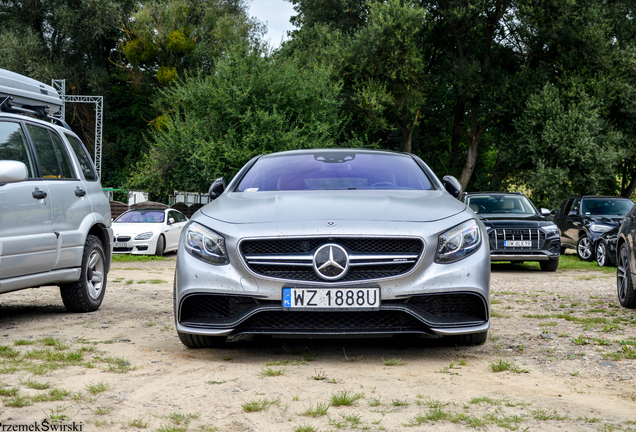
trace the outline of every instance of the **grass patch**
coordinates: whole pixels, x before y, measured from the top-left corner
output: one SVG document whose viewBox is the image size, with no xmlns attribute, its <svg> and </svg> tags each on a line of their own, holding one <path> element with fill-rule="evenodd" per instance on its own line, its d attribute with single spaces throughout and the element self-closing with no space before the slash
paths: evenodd
<svg viewBox="0 0 636 432">
<path fill-rule="evenodd" d="M 493 372 L 497 373 L 507 371 L 517 373 L 529 373 L 529 370 L 525 369 L 521 369 L 520 367 L 509 361 L 502 359 L 500 359 L 495 362 L 490 362 L 490 366 Z"/>
<path fill-rule="evenodd" d="M 185 414 L 177 413 L 173 412 L 166 417 L 175 425 L 179 425 L 183 424 L 187 426 L 193 419 L 197 419 L 200 417 L 200 413 L 189 414 Z"/>
<path fill-rule="evenodd" d="M 294 429 L 294 432 L 318 432 L 318 429 L 315 427 L 310 425 L 302 424 L 304 425 L 300 425 Z"/>
<path fill-rule="evenodd" d="M 399 366 L 406 365 L 406 362 L 404 361 L 400 358 L 393 358 L 386 360 L 382 359 L 383 362 L 385 366 Z"/>
<path fill-rule="evenodd" d="M 86 390 L 90 393 L 94 395 L 95 395 L 99 393 L 107 391 L 111 389 L 110 385 L 101 381 L 97 383 L 90 383 L 86 385 Z"/>
<path fill-rule="evenodd" d="M 124 262 L 122 263 L 131 262 L 139 262 L 160 261 L 166 261 L 175 258 L 165 257 L 161 257 L 149 255 L 143 255 L 121 254 L 113 254 L 112 258 L 112 262 Z"/>
<path fill-rule="evenodd" d="M 32 402 L 30 398 L 21 396 L 17 392 L 14 396 L 4 401 L 5 406 L 13 407 L 18 408 L 32 405 Z"/>
<path fill-rule="evenodd" d="M 328 409 L 331 405 L 327 403 L 318 403 L 315 408 L 310 407 L 304 412 L 301 414 L 306 416 L 317 417 L 322 416 L 327 414 Z"/>
<path fill-rule="evenodd" d="M 139 418 L 141 419 L 135 419 L 128 422 L 128 426 L 136 428 L 144 429 L 147 428 L 148 423 L 146 422 L 144 422 L 143 418 Z"/>
<path fill-rule="evenodd" d="M 244 412 L 256 412 L 263 411 L 269 409 L 273 405 L 277 405 L 280 403 L 278 398 L 271 400 L 265 399 L 259 399 L 245 402 L 241 405 Z"/>
<path fill-rule="evenodd" d="M 331 395 L 331 405 L 336 406 L 349 406 L 351 405 L 364 396 L 364 394 L 358 393 L 350 393 L 345 390 L 341 392 L 337 393 Z"/>
<path fill-rule="evenodd" d="M 14 358 L 20 355 L 20 352 L 11 347 L 5 345 L 1 345 L 0 348 L 0 357 L 7 358 Z"/>
<path fill-rule="evenodd" d="M 263 366 L 260 371 L 259 374 L 262 378 L 266 377 L 279 376 L 284 375 L 286 368 L 274 369 L 269 367 Z"/>
<path fill-rule="evenodd" d="M 52 384 L 49 382 L 44 382 L 44 383 L 31 379 L 26 380 L 28 381 L 21 381 L 21 383 L 27 387 L 32 389 L 41 390 L 48 389 L 52 387 Z"/>
</svg>

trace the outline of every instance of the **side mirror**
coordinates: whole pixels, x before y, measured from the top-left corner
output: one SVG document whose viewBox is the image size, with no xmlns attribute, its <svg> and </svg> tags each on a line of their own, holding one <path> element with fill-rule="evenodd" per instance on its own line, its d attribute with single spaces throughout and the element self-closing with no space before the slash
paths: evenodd
<svg viewBox="0 0 636 432">
<path fill-rule="evenodd" d="M 552 213 L 549 209 L 543 208 L 541 208 L 541 215 L 544 216 L 548 216 L 552 214 Z"/>
<path fill-rule="evenodd" d="M 443 176 L 442 182 L 445 188 L 450 194 L 456 198 L 458 198 L 462 190 L 462 187 L 459 181 L 454 177 L 450 175 Z"/>
<path fill-rule="evenodd" d="M 208 191 L 208 193 L 210 200 L 214 200 L 215 199 L 223 193 L 226 187 L 226 185 L 225 181 L 223 177 L 216 179 L 211 185 Z"/>
<path fill-rule="evenodd" d="M 23 162 L 7 160 L 2 160 L 0 163 L 0 184 L 9 183 L 14 183 L 23 181 L 28 178 L 28 170 L 26 166 Z"/>
<path fill-rule="evenodd" d="M 176 222 L 175 221 L 173 218 L 169 218 L 168 221 L 168 225 L 170 225 Z"/>
</svg>

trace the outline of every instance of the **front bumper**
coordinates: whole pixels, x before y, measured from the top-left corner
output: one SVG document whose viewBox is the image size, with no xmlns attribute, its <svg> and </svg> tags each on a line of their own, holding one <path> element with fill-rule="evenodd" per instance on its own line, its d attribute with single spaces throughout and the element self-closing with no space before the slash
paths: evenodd
<svg viewBox="0 0 636 432">
<path fill-rule="evenodd" d="M 438 233 L 445 232 L 452 223 L 447 220 L 425 224 L 428 236 L 421 236 L 426 247 L 413 269 L 404 275 L 375 280 L 325 283 L 321 282 L 298 283 L 260 276 L 251 271 L 239 254 L 237 246 L 242 238 L 255 237 L 265 231 L 263 227 L 241 226 L 240 237 L 234 237 L 217 223 L 213 228 L 225 237 L 230 264 L 219 266 L 210 265 L 190 255 L 180 243 L 175 276 L 175 318 L 177 330 L 182 333 L 215 336 L 243 334 L 304 335 L 371 335 L 413 333 L 437 336 L 483 332 L 489 329 L 489 301 L 490 269 L 489 250 L 486 238 L 477 252 L 466 258 L 450 264 L 435 264 L 434 259 Z M 371 285 L 380 289 L 381 307 L 375 311 L 342 310 L 338 311 L 282 310 L 282 289 L 286 287 L 300 285 L 313 288 L 351 288 Z M 346 225 L 341 235 L 356 236 L 394 236 L 406 232 L 413 238 L 413 223 L 395 223 L 368 230 L 363 234 L 346 232 Z M 325 231 L 311 234 L 318 237 L 334 235 Z M 298 232 L 293 227 L 286 227 L 285 232 Z M 231 232 L 236 227 L 228 227 Z"/>
<path fill-rule="evenodd" d="M 150 239 L 146 240 L 134 240 L 134 238 L 128 241 L 124 242 L 127 247 L 113 247 L 113 254 L 127 254 L 150 255 L 154 255 L 156 251 L 157 238 L 158 237 L 154 236 Z"/>
</svg>

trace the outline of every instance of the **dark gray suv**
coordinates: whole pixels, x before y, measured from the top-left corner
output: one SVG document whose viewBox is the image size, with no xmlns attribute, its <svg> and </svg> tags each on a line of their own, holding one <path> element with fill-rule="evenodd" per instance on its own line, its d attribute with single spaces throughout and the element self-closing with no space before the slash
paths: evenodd
<svg viewBox="0 0 636 432">
<path fill-rule="evenodd" d="M 3 74 L 0 73 L 0 293 L 47 285 L 59 285 L 64 304 L 69 311 L 84 312 L 97 310 L 103 301 L 112 252 L 112 237 L 110 208 L 88 154 L 79 138 L 70 129 L 34 118 L 42 115 L 44 108 L 15 102 L 11 96 L 12 88 L 3 84 Z M 0 71 L 16 80 L 20 80 L 20 75 Z M 38 82 L 44 91 L 49 92 L 55 90 Z M 24 94 L 23 89 L 16 88 L 16 94 Z M 32 80 L 22 77 L 28 85 Z"/>
</svg>

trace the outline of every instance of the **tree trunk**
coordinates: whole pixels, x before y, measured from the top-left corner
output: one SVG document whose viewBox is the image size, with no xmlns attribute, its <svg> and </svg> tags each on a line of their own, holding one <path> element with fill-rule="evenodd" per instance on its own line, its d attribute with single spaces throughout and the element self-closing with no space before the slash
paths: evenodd
<svg viewBox="0 0 636 432">
<path fill-rule="evenodd" d="M 464 90 L 457 101 L 453 117 L 453 123 L 451 139 L 451 162 L 450 167 L 452 172 L 457 167 L 459 160 L 460 140 L 461 142 L 463 128 L 464 116 L 466 104 L 466 93 Z"/>
<path fill-rule="evenodd" d="M 636 171 L 632 170 L 630 174 L 631 174 L 631 180 L 627 186 L 622 191 L 621 196 L 624 197 L 629 198 L 633 194 L 636 189 Z"/>
<path fill-rule="evenodd" d="M 471 130 L 468 139 L 468 152 L 466 161 L 459 180 L 462 186 L 462 190 L 465 190 L 475 170 L 479 146 L 481 138 L 487 127 L 487 124 L 480 127 L 477 116 L 477 108 L 479 104 L 478 98 L 472 98 L 470 102 L 471 108 Z"/>
<path fill-rule="evenodd" d="M 404 115 L 405 121 L 398 124 L 398 128 L 399 128 L 402 134 L 403 140 L 403 151 L 407 153 L 412 153 L 412 134 L 414 129 L 417 124 L 419 116 L 420 110 L 418 109 L 411 123 L 410 124 Z"/>
</svg>

